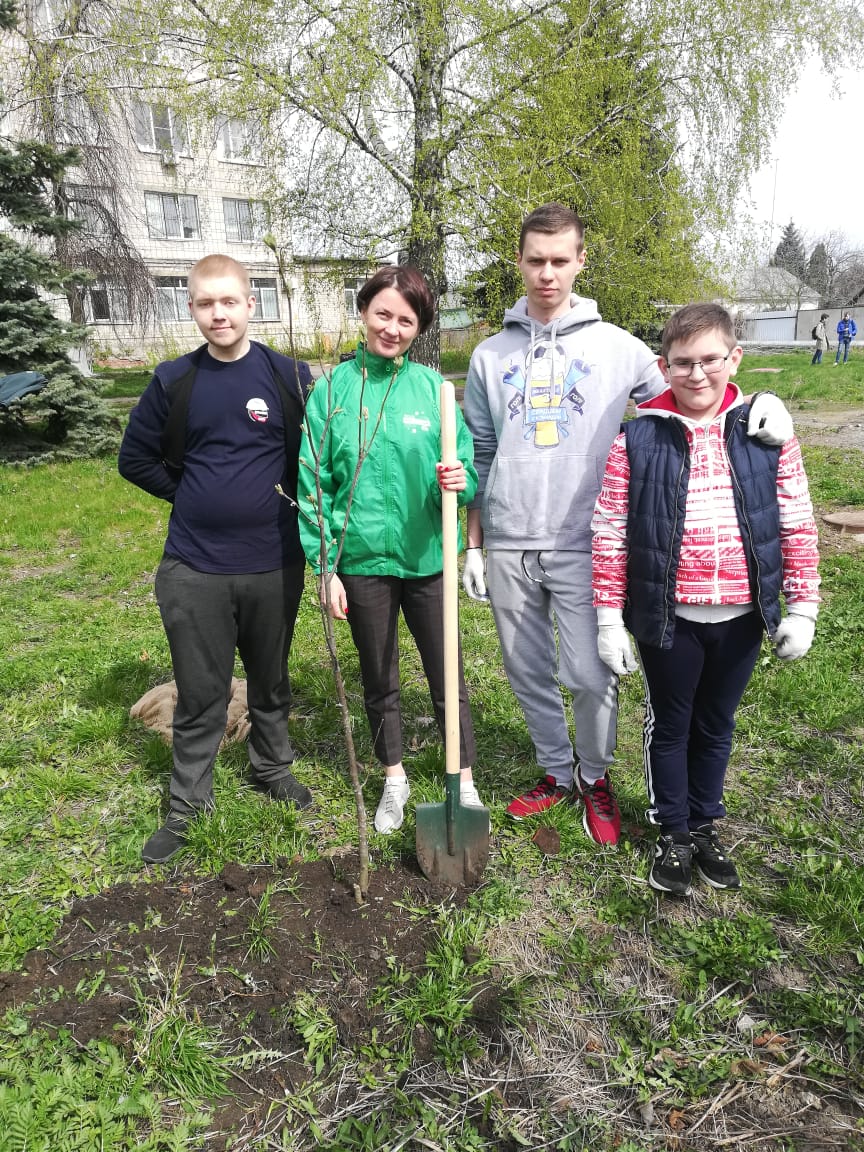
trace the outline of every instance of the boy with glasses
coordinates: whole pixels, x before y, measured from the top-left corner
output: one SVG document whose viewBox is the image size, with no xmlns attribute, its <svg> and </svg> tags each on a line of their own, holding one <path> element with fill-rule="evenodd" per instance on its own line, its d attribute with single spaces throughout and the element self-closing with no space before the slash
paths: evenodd
<svg viewBox="0 0 864 1152">
<path fill-rule="evenodd" d="M 504 315 L 504 329 L 480 344 L 472 355 L 465 387 L 464 417 L 474 440 L 478 490 L 468 513 L 468 542 L 462 580 L 469 598 L 491 602 L 507 677 L 524 714 L 541 774 L 540 780 L 508 805 L 507 814 L 516 821 L 533 817 L 564 801 L 580 803 L 585 832 L 601 846 L 618 843 L 621 821 L 609 773 L 617 738 L 617 678 L 596 655 L 596 618 L 591 599 L 591 516 L 608 452 L 631 398 L 638 403 L 655 395 L 664 387 L 655 353 L 631 334 L 602 320 L 595 301 L 572 294 L 573 283 L 585 264 L 584 227 L 578 215 L 565 205 L 549 203 L 531 212 L 523 222 L 516 259 L 526 294 Z M 776 396 L 763 392 L 751 409 L 748 431 L 777 445 L 792 434 L 791 419 Z M 560 686 L 571 692 L 575 734 L 572 742 Z"/>
<path fill-rule="evenodd" d="M 649 820 L 661 828 L 648 881 L 657 890 L 688 896 L 693 866 L 714 889 L 739 888 L 739 874 L 715 831 L 714 821 L 725 816 L 723 792 L 737 708 L 752 673 L 766 629 L 780 660 L 803 657 L 812 644 L 819 601 L 817 535 L 800 448 L 794 437 L 778 449 L 746 435 L 749 406 L 731 380 L 743 356 L 729 313 L 716 304 L 693 304 L 674 314 L 664 328 L 659 366 L 668 388 L 637 407 L 637 418 L 626 425 L 612 445 L 593 519 L 593 584 L 600 659 L 619 676 L 636 668 L 627 629 L 635 636 L 646 687 L 644 748 Z M 789 614 L 781 618 L 781 591 Z"/>
</svg>

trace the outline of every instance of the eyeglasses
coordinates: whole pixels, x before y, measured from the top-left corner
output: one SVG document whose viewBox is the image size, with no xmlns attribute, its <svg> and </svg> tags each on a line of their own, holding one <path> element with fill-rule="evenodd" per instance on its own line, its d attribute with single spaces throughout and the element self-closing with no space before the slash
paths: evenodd
<svg viewBox="0 0 864 1152">
<path fill-rule="evenodd" d="M 696 367 L 700 367 L 703 373 L 708 376 L 721 373 L 733 350 L 724 356 L 718 355 L 711 355 L 699 361 L 683 360 L 674 360 L 668 363 L 668 369 L 671 376 L 684 378 L 690 376 Z"/>
</svg>

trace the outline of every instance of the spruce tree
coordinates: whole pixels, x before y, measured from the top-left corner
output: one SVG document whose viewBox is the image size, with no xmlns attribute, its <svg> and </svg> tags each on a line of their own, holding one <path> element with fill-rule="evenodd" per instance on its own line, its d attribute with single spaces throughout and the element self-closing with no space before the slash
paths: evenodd
<svg viewBox="0 0 864 1152">
<path fill-rule="evenodd" d="M 772 265 L 783 268 L 803 280 L 806 274 L 806 254 L 803 241 L 791 219 L 789 224 L 784 227 L 783 234 L 771 261 Z"/>
<path fill-rule="evenodd" d="M 39 371 L 48 381 L 40 393 L 31 394 L 0 409 L 0 433 L 3 459 L 30 463 L 103 454 L 116 446 L 117 434 L 116 422 L 94 387 L 71 363 L 66 352 L 84 341 L 85 330 L 60 320 L 51 308 L 49 299 L 84 283 L 82 275 L 59 266 L 50 256 L 51 245 L 78 225 L 54 211 L 52 191 L 78 155 L 72 150 L 58 151 L 35 141 L 24 141 L 11 148 L 0 147 L 0 215 L 14 231 L 0 231 L 0 376 L 25 371 Z M 14 10 L 9 0 L 0 0 L 0 28 L 14 25 Z"/>
</svg>

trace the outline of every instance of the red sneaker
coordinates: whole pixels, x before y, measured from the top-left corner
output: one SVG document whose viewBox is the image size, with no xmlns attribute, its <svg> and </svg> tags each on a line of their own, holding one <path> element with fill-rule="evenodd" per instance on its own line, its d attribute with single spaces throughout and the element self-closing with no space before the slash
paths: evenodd
<svg viewBox="0 0 864 1152">
<path fill-rule="evenodd" d="M 536 786 L 512 801 L 506 809 L 506 813 L 515 820 L 521 820 L 538 814 L 563 801 L 570 800 L 572 795 L 571 788 L 558 784 L 552 775 L 546 775 Z"/>
<path fill-rule="evenodd" d="M 607 774 L 594 784 L 586 784 L 580 774 L 577 779 L 579 795 L 584 805 L 583 826 L 587 835 L 600 845 L 615 845 L 619 842 L 621 827 L 621 815 Z"/>
</svg>

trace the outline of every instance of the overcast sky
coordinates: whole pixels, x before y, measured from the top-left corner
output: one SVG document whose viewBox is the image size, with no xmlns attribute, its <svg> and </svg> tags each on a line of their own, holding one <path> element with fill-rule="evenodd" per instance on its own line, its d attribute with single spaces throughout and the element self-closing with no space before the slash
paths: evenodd
<svg viewBox="0 0 864 1152">
<path fill-rule="evenodd" d="M 753 221 L 762 227 L 767 252 L 774 252 L 784 226 L 792 219 L 807 239 L 835 230 L 843 231 L 853 246 L 864 246 L 864 72 L 845 72 L 839 79 L 840 97 L 831 95 L 832 84 L 813 61 L 804 72 L 798 90 L 790 96 L 772 150 L 772 160 L 758 172 L 751 183 Z M 774 227 L 770 246 L 768 240 L 773 206 Z"/>
</svg>

